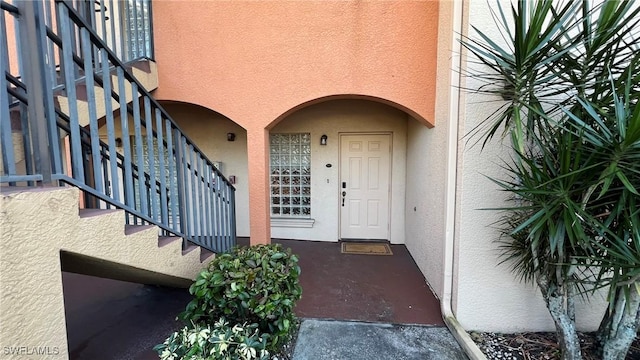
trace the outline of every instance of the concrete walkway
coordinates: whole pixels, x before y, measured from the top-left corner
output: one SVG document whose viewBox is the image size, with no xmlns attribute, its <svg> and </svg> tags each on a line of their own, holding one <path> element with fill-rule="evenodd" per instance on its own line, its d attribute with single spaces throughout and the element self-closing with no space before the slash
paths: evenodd
<svg viewBox="0 0 640 360">
<path fill-rule="evenodd" d="M 380 323 L 376 323 L 307 319 L 303 319 L 301 325 L 294 353 L 293 360 L 431 360 L 449 360 L 468 359 L 446 327 L 439 327 L 415 325 L 395 325 Z"/>
</svg>

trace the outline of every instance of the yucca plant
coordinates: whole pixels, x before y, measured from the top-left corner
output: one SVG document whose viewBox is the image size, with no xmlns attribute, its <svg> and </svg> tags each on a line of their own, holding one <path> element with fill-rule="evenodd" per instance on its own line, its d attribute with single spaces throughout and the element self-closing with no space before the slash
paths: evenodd
<svg viewBox="0 0 640 360">
<path fill-rule="evenodd" d="M 501 95 L 505 104 L 470 133 L 486 146 L 498 133 L 509 140 L 514 154 L 503 163 L 508 177 L 492 180 L 511 195 L 511 205 L 503 208 L 501 248 L 504 259 L 522 279 L 538 284 L 555 324 L 564 359 L 582 359 L 576 330 L 574 302 L 578 296 L 588 297 L 597 289 L 609 286 L 609 306 L 598 332 L 599 350 L 603 359 L 623 359 L 637 333 L 640 320 L 640 194 L 640 37 L 640 3 L 633 1 L 583 1 L 522 0 L 512 3 L 498 2 L 493 16 L 503 38 L 493 39 L 475 27 L 478 38 L 463 38 L 463 44 L 483 66 L 473 66 L 467 75 L 482 83 L 476 90 L 485 94 Z"/>
</svg>

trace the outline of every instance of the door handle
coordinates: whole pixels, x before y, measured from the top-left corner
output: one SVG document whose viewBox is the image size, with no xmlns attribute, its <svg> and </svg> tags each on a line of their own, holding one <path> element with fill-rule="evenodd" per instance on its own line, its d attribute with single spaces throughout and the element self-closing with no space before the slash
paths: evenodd
<svg viewBox="0 0 640 360">
<path fill-rule="evenodd" d="M 345 198 L 346 194 L 346 191 L 342 191 L 342 207 L 344 207 Z"/>
</svg>

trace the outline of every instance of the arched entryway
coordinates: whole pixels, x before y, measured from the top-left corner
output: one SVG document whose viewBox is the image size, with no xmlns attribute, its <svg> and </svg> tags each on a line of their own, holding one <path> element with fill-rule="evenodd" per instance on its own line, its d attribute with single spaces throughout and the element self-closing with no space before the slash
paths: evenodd
<svg viewBox="0 0 640 360">
<path fill-rule="evenodd" d="M 382 102 L 362 99 L 329 99 L 313 103 L 290 112 L 270 128 L 270 151 L 269 188 L 272 238 L 282 238 L 327 241 L 337 241 L 341 239 L 366 239 L 387 240 L 393 243 L 404 243 L 404 218 L 407 123 L 409 115 L 405 112 Z"/>
<path fill-rule="evenodd" d="M 271 216 L 271 236 L 275 238 L 298 239 L 334 242 L 342 238 L 342 184 L 345 170 L 343 149 L 346 144 L 343 140 L 352 135 L 382 135 L 390 139 L 389 192 L 388 240 L 393 244 L 404 244 L 436 293 L 442 288 L 442 266 L 445 246 L 444 209 L 446 170 L 447 126 L 430 127 L 428 123 L 400 105 L 374 97 L 334 96 L 314 100 L 292 109 L 271 124 L 269 130 L 270 141 L 277 134 L 308 134 L 310 145 L 310 211 L 308 216 L 278 216 L 274 211 L 274 198 L 282 184 L 273 184 L 275 175 L 271 165 L 269 171 L 269 212 Z M 271 145 L 269 150 L 270 158 L 283 152 Z M 326 145 L 320 144 L 326 135 Z"/>
</svg>

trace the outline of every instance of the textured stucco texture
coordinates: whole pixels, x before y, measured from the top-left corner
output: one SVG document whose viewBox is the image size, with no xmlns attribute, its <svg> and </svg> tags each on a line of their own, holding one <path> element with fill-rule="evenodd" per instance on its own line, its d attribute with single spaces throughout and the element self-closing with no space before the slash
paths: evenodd
<svg viewBox="0 0 640 360">
<path fill-rule="evenodd" d="M 154 227 L 144 227 L 137 231 L 125 231 L 124 213 L 116 210 L 81 215 L 78 208 L 79 192 L 76 188 L 42 188 L 23 191 L 17 190 L 9 191 L 5 188 L 0 194 L 0 222 L 1 226 L 0 259 L 0 342 L 4 356 L 5 347 L 27 347 L 28 351 L 33 351 L 33 347 L 47 348 L 50 353 L 57 352 L 59 356 L 68 357 L 62 282 L 61 277 L 61 251 L 71 258 L 75 255 L 95 262 L 113 264 L 120 274 L 144 273 L 152 282 L 174 286 L 177 282 L 188 283 L 205 264 L 200 263 L 200 250 L 196 249 L 183 256 L 180 239 L 158 248 L 158 230 Z M 24 356 L 24 354 L 12 356 L 7 354 L 8 358 Z"/>
</svg>

